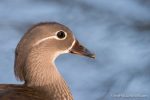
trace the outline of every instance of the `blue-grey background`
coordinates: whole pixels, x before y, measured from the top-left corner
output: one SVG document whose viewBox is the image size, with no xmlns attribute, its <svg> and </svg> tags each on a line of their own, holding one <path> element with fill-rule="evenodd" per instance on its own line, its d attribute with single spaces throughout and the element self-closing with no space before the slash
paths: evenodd
<svg viewBox="0 0 150 100">
<path fill-rule="evenodd" d="M 21 83 L 16 81 L 13 71 L 14 57 L 14 51 L 17 44 L 20 39 L 29 27 L 36 23 L 46 21 L 56 21 L 62 23 L 71 28 L 78 40 L 96 54 L 97 57 L 96 60 L 69 54 L 63 55 L 58 58 L 56 62 L 58 68 L 65 78 L 71 89 L 74 96 L 75 100 L 138 100 L 150 100 L 150 0 L 0 0 L 0 83 Z M 121 94 L 129 96 L 136 96 L 131 98 L 116 97 L 117 94 Z"/>
</svg>

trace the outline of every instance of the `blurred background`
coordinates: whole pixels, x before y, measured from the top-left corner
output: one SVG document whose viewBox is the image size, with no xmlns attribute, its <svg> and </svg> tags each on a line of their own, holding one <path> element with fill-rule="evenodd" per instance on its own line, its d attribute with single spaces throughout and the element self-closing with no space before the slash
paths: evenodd
<svg viewBox="0 0 150 100">
<path fill-rule="evenodd" d="M 13 69 L 14 59 L 14 54 L 15 48 L 18 42 L 22 36 L 27 30 L 30 27 L 34 24 L 41 22 L 52 21 L 56 21 L 66 25 L 72 30 L 79 41 L 96 54 L 97 58 L 95 60 L 70 54 L 62 55 L 56 60 L 56 64 L 70 87 L 73 94 L 75 100 L 133 100 L 150 100 L 150 0 L 0 0 L 0 83 L 21 83 L 15 80 Z"/>
</svg>

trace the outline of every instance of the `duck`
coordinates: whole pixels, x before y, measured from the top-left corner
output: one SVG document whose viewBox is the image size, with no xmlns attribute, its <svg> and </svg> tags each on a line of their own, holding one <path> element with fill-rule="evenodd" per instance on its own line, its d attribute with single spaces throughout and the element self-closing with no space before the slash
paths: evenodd
<svg viewBox="0 0 150 100">
<path fill-rule="evenodd" d="M 15 50 L 14 72 L 17 79 L 18 80 L 23 82 L 23 84 L 0 84 L 0 100 L 73 100 L 73 97 L 71 92 L 66 82 L 61 74 L 58 70 L 55 64 L 55 60 L 59 55 L 68 53 L 75 54 L 91 58 L 95 58 L 95 54 L 91 53 L 87 48 L 80 44 L 80 43 L 75 37 L 70 29 L 66 26 L 57 22 L 42 22 L 32 26 L 32 27 L 28 29 L 19 42 Z"/>
</svg>

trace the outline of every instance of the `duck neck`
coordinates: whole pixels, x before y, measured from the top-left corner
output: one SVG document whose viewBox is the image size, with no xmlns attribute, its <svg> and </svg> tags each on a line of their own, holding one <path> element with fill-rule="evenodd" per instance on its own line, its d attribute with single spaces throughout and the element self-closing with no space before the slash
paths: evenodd
<svg viewBox="0 0 150 100">
<path fill-rule="evenodd" d="M 45 50 L 44 53 L 39 53 L 40 50 L 36 50 L 32 52 L 28 55 L 28 57 L 25 68 L 26 73 L 25 76 L 25 85 L 27 85 L 29 87 L 40 87 L 44 89 L 44 91 L 47 91 L 48 95 L 49 95 L 55 100 L 73 100 L 72 96 L 68 87 L 65 81 L 57 69 L 53 61 L 53 57 L 54 55 L 50 53 L 51 52 Z"/>
</svg>

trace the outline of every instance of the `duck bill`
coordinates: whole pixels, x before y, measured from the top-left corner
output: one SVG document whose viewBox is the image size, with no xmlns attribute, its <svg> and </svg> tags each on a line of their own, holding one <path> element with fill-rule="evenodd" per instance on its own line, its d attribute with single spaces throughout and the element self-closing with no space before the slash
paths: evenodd
<svg viewBox="0 0 150 100">
<path fill-rule="evenodd" d="M 78 40 L 76 40 L 72 47 L 69 51 L 70 53 L 79 55 L 84 56 L 95 59 L 95 54 L 92 53 L 86 48 L 79 43 Z"/>
</svg>

